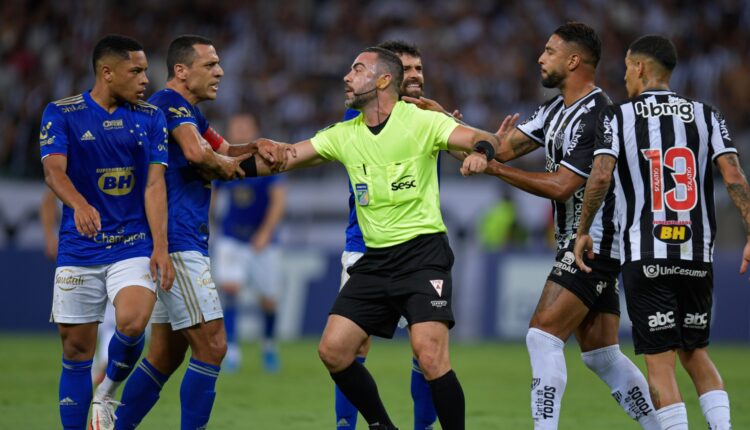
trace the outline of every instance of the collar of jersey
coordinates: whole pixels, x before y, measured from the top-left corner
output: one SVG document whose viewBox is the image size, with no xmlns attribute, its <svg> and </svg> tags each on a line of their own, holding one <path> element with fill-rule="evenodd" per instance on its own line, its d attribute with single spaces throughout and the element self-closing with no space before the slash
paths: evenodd
<svg viewBox="0 0 750 430">
<path fill-rule="evenodd" d="M 114 111 L 110 113 L 95 101 L 90 95 L 90 90 L 83 93 L 83 97 L 87 104 L 93 107 L 93 109 L 97 110 L 102 113 L 108 116 L 112 116 L 119 112 L 117 111 L 122 108 L 127 106 L 129 104 L 126 102 L 121 103 L 123 104 L 118 105 Z"/>
<path fill-rule="evenodd" d="M 675 94 L 675 92 L 671 90 L 657 89 L 648 89 L 644 91 L 640 94 Z"/>
<path fill-rule="evenodd" d="M 592 95 L 602 91 L 600 87 L 595 87 L 595 88 L 585 95 L 577 100 L 572 104 L 569 106 L 565 106 L 563 97 L 563 109 L 565 110 L 569 110 L 575 107 L 581 103 L 582 101 L 586 99 Z"/>
</svg>

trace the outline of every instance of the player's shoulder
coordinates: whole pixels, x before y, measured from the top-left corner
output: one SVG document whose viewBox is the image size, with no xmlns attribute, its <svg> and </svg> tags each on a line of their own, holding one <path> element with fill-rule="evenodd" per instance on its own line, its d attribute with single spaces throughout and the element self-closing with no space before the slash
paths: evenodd
<svg viewBox="0 0 750 430">
<path fill-rule="evenodd" d="M 137 114 L 145 115 L 151 117 L 156 117 L 161 113 L 159 107 L 155 105 L 145 101 L 140 100 L 135 103 L 129 105 L 131 111 Z"/>
<path fill-rule="evenodd" d="M 88 108 L 86 101 L 82 94 L 79 94 L 54 101 L 53 101 L 48 104 L 48 107 L 53 109 L 58 112 L 62 114 L 69 114 L 83 110 Z"/>
</svg>

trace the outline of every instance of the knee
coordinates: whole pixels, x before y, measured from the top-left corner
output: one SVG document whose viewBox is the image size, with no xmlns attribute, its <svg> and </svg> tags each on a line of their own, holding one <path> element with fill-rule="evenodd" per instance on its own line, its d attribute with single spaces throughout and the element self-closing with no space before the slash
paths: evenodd
<svg viewBox="0 0 750 430">
<path fill-rule="evenodd" d="M 225 336 L 214 336 L 209 339 L 208 346 L 212 360 L 217 364 L 222 362 L 227 352 L 227 345 Z"/>
<path fill-rule="evenodd" d="M 323 363 L 330 372 L 337 372 L 345 369 L 354 359 L 354 356 L 350 357 L 346 354 L 345 349 L 331 341 L 326 341 L 325 339 L 320 342 L 318 349 L 318 355 Z"/>
<path fill-rule="evenodd" d="M 85 361 L 93 358 L 95 350 L 95 345 L 91 345 L 82 339 L 76 339 L 68 338 L 63 343 L 63 358 L 70 361 Z"/>
<path fill-rule="evenodd" d="M 150 315 L 138 312 L 123 314 L 117 320 L 116 327 L 119 332 L 128 337 L 136 337 L 144 333 L 149 321 Z"/>
<path fill-rule="evenodd" d="M 450 370 L 450 363 L 447 351 L 443 351 L 438 344 L 429 342 L 427 342 L 415 345 L 414 353 L 426 379 L 431 380 L 438 378 Z"/>
</svg>

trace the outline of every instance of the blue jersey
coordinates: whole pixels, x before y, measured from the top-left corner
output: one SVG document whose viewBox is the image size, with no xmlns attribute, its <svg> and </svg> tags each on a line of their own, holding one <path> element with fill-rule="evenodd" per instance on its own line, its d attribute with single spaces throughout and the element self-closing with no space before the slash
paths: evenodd
<svg viewBox="0 0 750 430">
<path fill-rule="evenodd" d="M 166 116 L 167 129 L 169 133 L 169 166 L 166 173 L 166 181 L 168 197 L 168 230 L 169 252 L 196 251 L 208 256 L 208 239 L 209 235 L 208 218 L 211 195 L 211 182 L 201 177 L 196 168 L 190 165 L 178 143 L 174 139 L 171 134 L 174 129 L 183 124 L 189 124 L 196 127 L 199 135 L 203 135 L 209 128 L 208 122 L 198 108 L 190 103 L 176 91 L 167 88 L 156 92 L 149 98 L 149 102 L 160 108 Z"/>
<path fill-rule="evenodd" d="M 284 181 L 283 177 L 274 175 L 265 177 L 249 178 L 228 182 L 216 181 L 217 186 L 226 192 L 229 202 L 228 207 L 222 218 L 222 233 L 226 236 L 248 243 L 266 218 L 270 202 L 270 195 L 272 188 Z M 272 240 L 276 242 L 277 238 L 275 234 Z"/>
<path fill-rule="evenodd" d="M 101 229 L 93 239 L 77 233 L 73 208 L 64 205 L 59 235 L 59 245 L 57 261 L 58 266 L 91 266 L 111 263 L 134 257 L 150 256 L 153 247 L 151 235 L 145 211 L 144 196 L 150 163 L 167 164 L 166 131 L 165 118 L 158 108 L 144 102 L 133 104 L 124 103 L 110 114 L 93 100 L 87 92 L 48 104 L 43 115 L 40 133 L 40 148 L 42 159 L 53 154 L 61 154 L 67 157 L 67 174 L 75 188 L 100 214 Z"/>
<path fill-rule="evenodd" d="M 358 223 L 356 212 L 355 199 L 353 190 L 350 181 L 348 185 L 349 191 L 349 197 L 348 202 L 350 211 L 349 214 L 349 222 L 346 231 L 345 251 L 354 252 L 365 252 L 366 248 L 362 233 Z M 360 114 L 360 111 L 352 109 L 347 109 L 344 115 L 344 121 L 347 121 L 356 117 Z"/>
</svg>

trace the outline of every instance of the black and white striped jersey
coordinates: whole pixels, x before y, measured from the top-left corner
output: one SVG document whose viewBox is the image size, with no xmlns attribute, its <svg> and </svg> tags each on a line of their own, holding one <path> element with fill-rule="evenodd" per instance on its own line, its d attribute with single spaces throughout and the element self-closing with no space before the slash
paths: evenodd
<svg viewBox="0 0 750 430">
<path fill-rule="evenodd" d="M 678 95 L 670 90 L 647 91 L 632 99 L 605 109 L 598 129 L 595 155 L 607 154 L 617 158 L 614 174 L 618 217 L 620 228 L 622 262 L 644 259 L 676 259 L 711 263 L 716 227 L 714 208 L 712 161 L 722 154 L 737 152 L 733 145 L 723 116 L 711 106 Z"/>
<path fill-rule="evenodd" d="M 563 97 L 559 95 L 540 106 L 533 115 L 517 127 L 522 132 L 538 144 L 544 147 L 546 155 L 546 171 L 555 173 L 561 165 L 586 179 L 590 174 L 593 157 L 597 122 L 602 109 L 612 104 L 609 98 L 599 87 L 595 89 L 568 107 L 564 106 Z M 590 229 L 590 233 L 594 243 L 594 253 L 619 260 L 619 245 L 615 222 L 615 208 L 614 195 L 610 189 L 601 208 L 597 213 Z M 552 201 L 555 223 L 555 238 L 559 249 L 568 247 L 574 239 L 579 225 L 583 206 L 583 198 L 585 186 L 581 186 L 566 202 Z"/>
</svg>

